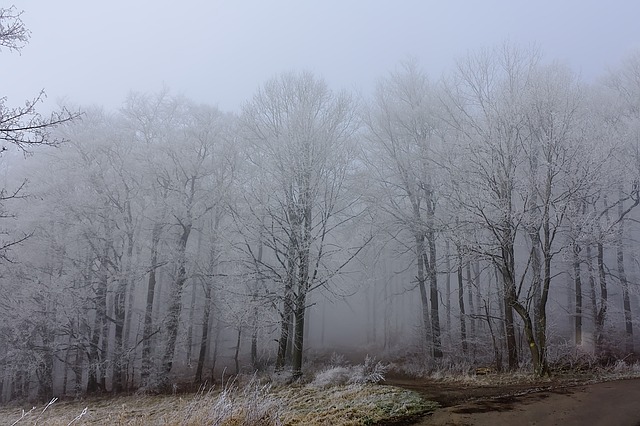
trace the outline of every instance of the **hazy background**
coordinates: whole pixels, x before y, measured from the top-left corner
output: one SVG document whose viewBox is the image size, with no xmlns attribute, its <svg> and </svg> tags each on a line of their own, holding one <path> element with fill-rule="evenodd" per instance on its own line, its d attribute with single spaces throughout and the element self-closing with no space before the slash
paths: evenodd
<svg viewBox="0 0 640 426">
<path fill-rule="evenodd" d="M 2 53 L 0 80 L 9 105 L 16 105 L 45 87 L 51 103 L 62 101 L 78 105 L 95 104 L 118 108 L 129 91 L 157 91 L 164 85 L 197 101 L 212 103 L 226 110 L 236 110 L 265 80 L 282 71 L 309 69 L 325 79 L 334 89 L 343 88 L 369 93 L 375 81 L 408 56 L 416 57 L 434 79 L 468 51 L 509 40 L 518 44 L 537 43 L 548 60 L 556 59 L 569 65 L 588 82 L 640 45 L 640 3 L 633 1 L 432 1 L 244 0 L 213 1 L 117 0 L 94 2 L 75 0 L 24 0 L 13 3 L 24 12 L 23 20 L 32 33 L 32 42 L 20 53 Z"/>
</svg>

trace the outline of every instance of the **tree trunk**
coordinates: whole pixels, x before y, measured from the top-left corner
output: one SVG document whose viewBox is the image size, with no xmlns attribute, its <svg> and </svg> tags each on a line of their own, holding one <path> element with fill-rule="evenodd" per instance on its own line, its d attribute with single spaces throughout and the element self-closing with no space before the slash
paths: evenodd
<svg viewBox="0 0 640 426">
<path fill-rule="evenodd" d="M 149 378 L 153 369 L 154 363 L 151 356 L 151 340 L 153 325 L 153 310 L 156 287 L 156 270 L 158 266 L 158 248 L 162 227 L 161 223 L 155 223 L 152 230 L 150 264 L 146 302 L 145 311 L 143 335 L 142 363 L 141 376 L 141 386 L 145 387 L 150 385 Z"/>
<path fill-rule="evenodd" d="M 129 212 L 127 222 L 127 247 L 124 271 L 124 275 L 127 285 L 126 291 L 127 295 L 127 304 L 125 314 L 125 320 L 123 342 L 124 345 L 123 350 L 126 354 L 124 376 L 123 378 L 126 389 L 133 385 L 135 357 L 135 352 L 127 350 L 131 347 L 132 321 L 134 310 L 136 287 L 137 281 L 134 277 L 133 271 L 134 263 L 134 240 L 135 240 L 133 227 L 131 222 L 129 202 L 127 204 Z M 131 366 L 132 371 L 129 376 L 129 366 Z M 139 330 L 139 323 L 134 326 Z"/>
<path fill-rule="evenodd" d="M 251 364 L 255 372 L 259 369 L 258 354 L 258 343 L 259 321 L 259 312 L 258 303 L 259 291 L 263 279 L 259 266 L 262 265 L 263 257 L 263 236 L 261 232 L 258 247 L 256 261 L 256 277 L 253 283 L 252 296 L 252 317 L 251 350 Z"/>
<path fill-rule="evenodd" d="M 102 259 L 99 266 L 99 274 L 95 292 L 95 309 L 96 309 L 88 359 L 89 365 L 88 376 L 87 393 L 105 392 L 103 376 L 104 366 L 104 357 L 106 353 L 106 339 L 109 326 L 106 316 L 107 308 L 107 290 L 108 278 L 106 268 L 105 260 Z M 101 345 L 101 339 L 103 340 Z"/>
<path fill-rule="evenodd" d="M 575 336 L 575 342 L 576 346 L 582 345 L 582 313 L 583 305 L 581 273 L 579 252 L 581 250 L 578 244 L 574 241 L 572 246 L 573 258 L 573 267 L 575 291 L 575 316 L 574 320 Z"/>
<path fill-rule="evenodd" d="M 212 361 L 211 372 L 210 377 L 211 383 L 215 383 L 215 371 L 220 341 L 221 327 L 219 323 L 214 327 L 215 331 L 215 335 L 213 345 Z"/>
<path fill-rule="evenodd" d="M 160 386 L 165 388 L 168 384 L 169 374 L 172 368 L 174 359 L 175 349 L 179 325 L 179 321 L 182 308 L 182 296 L 184 285 L 187 279 L 186 270 L 186 248 L 191 230 L 191 223 L 182 224 L 182 233 L 178 245 L 176 273 L 175 279 L 170 290 L 169 305 L 167 312 L 166 327 L 166 343 L 162 361 L 162 367 L 160 373 Z"/>
<path fill-rule="evenodd" d="M 293 277 L 288 277 L 288 282 L 285 284 L 285 288 L 283 300 L 283 306 L 281 314 L 280 335 L 278 342 L 278 349 L 276 361 L 276 369 L 279 370 L 283 369 L 286 364 L 287 354 L 290 343 L 290 329 L 293 319 Z"/>
<path fill-rule="evenodd" d="M 485 316 L 489 330 L 492 341 L 492 344 L 494 352 L 494 358 L 496 366 L 496 372 L 502 372 L 502 354 L 498 345 L 496 337 L 493 328 L 492 323 L 492 319 L 489 312 L 489 309 L 486 303 L 484 305 Z"/>
<path fill-rule="evenodd" d="M 476 320 L 475 318 L 476 314 L 474 306 L 473 291 L 473 284 L 471 272 L 471 263 L 468 259 L 465 266 L 466 273 L 467 291 L 467 296 L 469 315 L 470 319 L 469 324 L 470 324 L 469 343 L 469 348 L 473 359 L 475 362 L 476 348 Z"/>
<path fill-rule="evenodd" d="M 604 247 L 602 242 L 598 240 L 597 247 L 597 260 L 600 294 L 600 303 L 597 314 L 595 323 L 596 345 L 596 351 L 598 354 L 602 354 L 604 347 L 604 327 L 608 306 L 608 291 L 606 279 L 606 274 L 604 260 Z"/>
<path fill-rule="evenodd" d="M 479 337 L 483 330 L 483 324 L 480 318 L 482 314 L 481 310 L 482 302 L 481 272 L 480 265 L 480 260 L 477 258 L 475 258 L 472 263 L 472 269 L 474 276 L 473 278 L 475 294 L 475 308 L 476 314 L 478 318 L 477 323 L 476 335 Z"/>
<path fill-rule="evenodd" d="M 548 211 L 545 209 L 543 225 L 543 270 L 542 289 L 540 297 L 538 309 L 534 310 L 535 320 L 537 327 L 536 332 L 539 356 L 539 369 L 536 373 L 540 376 L 546 375 L 550 375 L 547 357 L 547 313 L 546 308 L 548 300 L 551 282 L 551 264 L 552 256 L 551 252 L 552 244 L 552 240 L 550 228 Z"/>
<path fill-rule="evenodd" d="M 437 277 L 437 260 L 435 239 L 435 235 L 433 231 L 429 231 L 427 237 L 429 251 L 428 274 L 430 286 L 430 309 L 431 315 L 430 315 L 432 331 L 433 355 L 434 358 L 442 358 L 443 355 L 441 345 L 441 334 L 439 314 L 439 299 Z"/>
<path fill-rule="evenodd" d="M 196 293 L 197 290 L 194 284 L 191 287 L 191 297 L 188 322 L 187 326 L 187 330 L 186 343 L 185 345 L 187 350 L 186 357 L 187 364 L 190 368 L 192 364 L 193 340 L 193 331 L 195 323 L 194 319 L 195 317 L 196 304 L 197 300 Z"/>
<path fill-rule="evenodd" d="M 446 290 L 445 299 L 446 321 L 446 325 L 447 333 L 449 337 L 449 341 L 451 341 L 451 281 L 451 264 L 450 241 L 447 239 L 445 243 L 446 245 L 446 255 L 445 261 L 446 275 L 445 286 Z"/>
<path fill-rule="evenodd" d="M 537 230 L 532 229 L 529 233 L 529 238 L 532 246 L 530 255 L 531 257 L 531 265 L 532 283 L 533 295 L 534 317 L 535 318 L 534 325 L 536 334 L 539 335 L 541 325 L 538 320 L 540 317 L 542 285 L 542 281 L 541 277 L 542 273 L 542 266 L 540 244 L 541 246 L 540 236 Z"/>
<path fill-rule="evenodd" d="M 593 344 L 597 339 L 597 325 L 598 306 L 596 292 L 596 285 L 595 270 L 593 264 L 592 248 L 590 244 L 587 244 L 586 247 L 587 267 L 589 280 L 589 296 L 591 307 L 591 315 L 594 326 Z"/>
<path fill-rule="evenodd" d="M 300 377 L 302 374 L 302 367 L 304 344 L 305 316 L 307 308 L 306 304 L 307 300 L 307 294 L 309 290 L 310 251 L 309 247 L 311 226 L 311 213 L 310 208 L 307 204 L 305 214 L 304 232 L 302 240 L 303 246 L 299 253 L 299 263 L 297 283 L 297 290 L 295 308 L 294 314 L 295 318 L 294 340 L 292 350 L 292 368 L 294 377 Z"/>
<path fill-rule="evenodd" d="M 82 391 L 82 382 L 83 362 L 83 358 L 84 352 L 81 347 L 79 339 L 76 339 L 75 356 L 72 367 L 72 371 L 74 375 L 74 384 L 73 393 L 75 397 L 81 396 Z"/>
<path fill-rule="evenodd" d="M 426 289 L 425 276 L 424 249 L 424 237 L 422 234 L 416 233 L 414 237 L 416 246 L 415 248 L 416 252 L 417 266 L 417 283 L 420 293 L 422 313 L 424 344 L 429 345 L 430 316 L 429 309 L 429 303 Z"/>
<path fill-rule="evenodd" d="M 622 289 L 623 297 L 623 304 L 625 328 L 625 351 L 627 355 L 634 353 L 633 328 L 633 321 L 631 309 L 629 287 L 628 279 L 626 274 L 624 262 L 624 245 L 623 241 L 624 229 L 622 191 L 620 189 L 620 201 L 618 205 L 619 223 L 617 235 L 617 242 L 616 246 L 617 252 L 617 263 L 618 275 Z"/>
<path fill-rule="evenodd" d="M 540 353 L 539 348 L 536 342 L 533 326 L 529 313 L 523 305 L 516 301 L 513 306 L 514 309 L 523 321 L 525 334 L 531 355 L 534 372 L 537 376 L 541 376 L 543 373 L 542 363 L 540 357 Z"/>
<path fill-rule="evenodd" d="M 51 340 L 54 336 L 45 328 L 41 334 L 42 344 L 42 349 L 40 352 L 41 358 L 36 369 L 36 374 L 38 382 L 38 388 L 37 392 L 39 400 L 45 402 L 51 400 L 53 393 L 53 366 L 54 360 L 52 344 Z M 53 317 L 51 319 L 49 309 L 45 308 L 45 318 L 52 322 L 49 323 L 52 324 L 55 317 L 55 311 L 53 312 Z"/>
<path fill-rule="evenodd" d="M 204 310 L 202 324 L 202 330 L 196 371 L 194 379 L 195 383 L 202 383 L 202 375 L 208 347 L 209 327 L 212 299 L 212 289 L 205 283 L 205 295 Z"/>
<path fill-rule="evenodd" d="M 460 335 L 463 355 L 467 355 L 468 351 L 466 329 L 465 307 L 464 302 L 464 293 L 463 270 L 463 258 L 460 246 L 457 244 L 458 260 L 457 270 L 458 288 L 458 296 L 460 316 Z"/>
<path fill-rule="evenodd" d="M 123 390 L 123 370 L 125 343 L 123 339 L 125 319 L 125 305 L 127 282 L 127 277 L 119 276 L 117 289 L 114 295 L 115 329 L 114 351 L 113 356 L 114 357 L 112 375 L 112 391 L 117 394 Z"/>
<path fill-rule="evenodd" d="M 508 362 L 508 368 L 512 371 L 518 369 L 518 357 L 513 312 L 517 299 L 515 284 L 515 257 L 512 236 L 511 222 L 506 222 L 504 226 L 501 244 L 501 264 L 499 265 L 502 275 L 504 290 L 505 331 L 507 344 Z"/>
<path fill-rule="evenodd" d="M 235 370 L 235 374 L 238 375 L 240 371 L 239 366 L 239 356 L 241 341 L 241 336 L 242 328 L 238 326 L 237 332 L 237 336 L 235 350 L 234 356 Z"/>
<path fill-rule="evenodd" d="M 296 269 L 297 265 L 296 260 L 296 238 L 292 231 L 290 236 L 287 251 L 287 273 L 283 297 L 283 306 L 280 315 L 281 319 L 280 330 L 280 337 L 278 341 L 278 349 L 276 361 L 276 370 L 282 370 L 286 364 L 291 344 L 291 332 L 293 320 L 294 303 L 293 294 L 294 283 L 296 279 Z"/>
<path fill-rule="evenodd" d="M 300 293 L 296 299 L 296 305 L 294 313 L 295 318 L 292 359 L 292 368 L 294 377 L 300 377 L 302 374 L 302 368 L 304 340 L 305 307 L 306 299 L 303 292 Z"/>
</svg>

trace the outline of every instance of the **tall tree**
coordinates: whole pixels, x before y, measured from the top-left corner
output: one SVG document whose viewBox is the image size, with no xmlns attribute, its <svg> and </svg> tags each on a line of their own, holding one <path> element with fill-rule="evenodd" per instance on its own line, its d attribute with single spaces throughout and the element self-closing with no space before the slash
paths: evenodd
<svg viewBox="0 0 640 426">
<path fill-rule="evenodd" d="M 616 253 L 618 276 L 622 289 L 625 330 L 625 351 L 630 354 L 634 352 L 633 324 L 630 295 L 630 286 L 625 267 L 624 227 L 629 212 L 640 204 L 640 56 L 639 49 L 624 59 L 620 67 L 610 73 L 605 82 L 608 88 L 614 93 L 616 105 L 615 116 L 611 117 L 616 122 L 621 143 L 619 154 L 619 163 L 627 173 L 621 174 L 618 184 L 617 217 L 617 232 Z M 627 200 L 632 201 L 625 206 Z"/>
<path fill-rule="evenodd" d="M 445 102 L 448 120 L 460 139 L 457 153 L 466 163 L 463 170 L 455 170 L 452 178 L 458 182 L 454 193 L 457 205 L 466 215 L 467 224 L 463 229 L 469 249 L 492 261 L 500 273 L 504 294 L 505 323 L 509 368 L 515 368 L 518 363 L 513 316 L 514 310 L 522 321 L 535 372 L 540 375 L 548 373 L 546 357 L 546 309 L 552 277 L 552 258 L 564 248 L 555 240 L 563 225 L 569 206 L 578 203 L 591 182 L 595 166 L 585 149 L 586 140 L 581 136 L 582 108 L 580 89 L 574 76 L 558 66 L 540 66 L 538 53 L 505 45 L 500 48 L 470 55 L 459 62 L 454 79 L 449 82 Z M 516 244 L 524 230 L 529 241 L 529 255 L 523 258 L 516 251 Z M 485 232 L 469 232 L 469 228 L 479 227 Z M 528 276 L 531 284 L 524 285 Z"/>
<path fill-rule="evenodd" d="M 349 178 L 354 165 L 353 135 L 357 127 L 354 101 L 345 93 L 333 94 L 324 83 L 308 72 L 283 74 L 268 81 L 243 108 L 242 121 L 245 134 L 251 145 L 250 160 L 266 171 L 267 183 L 259 189 L 270 193 L 269 203 L 260 210 L 267 213 L 264 222 L 259 217 L 256 223 L 264 225 L 264 241 L 268 240 L 270 253 L 260 263 L 283 288 L 284 311 L 280 344 L 286 346 L 289 311 L 293 316 L 292 367 L 295 375 L 301 374 L 304 339 L 304 326 L 308 292 L 324 287 L 355 255 L 359 249 L 349 250 L 333 244 L 338 233 L 357 216 L 357 197 L 350 193 L 347 198 Z"/>
<path fill-rule="evenodd" d="M 439 196 L 437 178 L 439 174 L 438 157 L 439 141 L 436 96 L 425 75 L 413 60 L 403 64 L 401 69 L 380 82 L 377 87 L 372 105 L 367 113 L 367 138 L 373 146 L 368 147 L 371 157 L 369 162 L 378 181 L 381 195 L 379 202 L 397 225 L 405 229 L 411 237 L 417 269 L 416 284 L 420 292 L 425 341 L 431 343 L 434 358 L 442 358 L 439 307 L 437 239 L 441 225 L 436 215 Z"/>
</svg>

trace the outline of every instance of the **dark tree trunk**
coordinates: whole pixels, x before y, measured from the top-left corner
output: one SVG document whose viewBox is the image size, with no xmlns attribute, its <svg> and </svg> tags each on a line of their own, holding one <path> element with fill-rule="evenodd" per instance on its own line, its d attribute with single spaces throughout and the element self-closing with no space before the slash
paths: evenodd
<svg viewBox="0 0 640 426">
<path fill-rule="evenodd" d="M 426 287 L 424 253 L 424 236 L 420 234 L 416 234 L 415 236 L 417 267 L 417 278 L 421 301 L 422 311 L 423 329 L 424 343 L 428 345 L 429 341 L 430 322 L 429 303 Z"/>
<path fill-rule="evenodd" d="M 185 346 L 187 351 L 186 355 L 187 365 L 190 367 L 192 364 L 193 340 L 193 334 L 195 322 L 194 320 L 195 316 L 196 300 L 197 302 L 196 293 L 196 286 L 192 284 L 191 289 L 191 299 L 189 313 L 187 333 L 186 342 Z"/>
<path fill-rule="evenodd" d="M 473 284 L 471 272 L 471 263 L 468 259 L 465 266 L 466 275 L 467 289 L 467 294 L 468 308 L 470 320 L 469 322 L 470 326 L 469 339 L 469 348 L 473 358 L 475 361 L 476 349 L 476 343 L 475 345 L 476 337 L 476 314 L 474 306 L 473 291 Z"/>
<path fill-rule="evenodd" d="M 597 244 L 597 260 L 600 294 L 600 303 L 596 317 L 595 325 L 596 343 L 596 353 L 601 354 L 604 348 L 604 327 L 608 306 L 608 290 L 606 278 L 606 274 L 604 260 L 604 247 L 600 240 Z"/>
<path fill-rule="evenodd" d="M 294 314 L 295 319 L 294 336 L 292 358 L 292 368 L 294 377 L 300 377 L 302 374 L 302 368 L 304 344 L 304 337 L 307 295 L 309 288 L 309 271 L 310 253 L 307 243 L 305 243 L 305 248 L 300 251 L 297 285 L 297 290 Z M 306 220 L 304 241 L 310 241 L 310 210 L 305 214 Z"/>
<path fill-rule="evenodd" d="M 295 318 L 293 343 L 292 362 L 292 368 L 294 377 L 300 377 L 302 374 L 303 350 L 304 346 L 304 336 L 305 310 L 305 299 L 304 294 L 297 296 L 296 306 L 294 314 Z"/>
<path fill-rule="evenodd" d="M 112 391 L 116 393 L 123 391 L 123 370 L 125 342 L 124 343 L 123 337 L 125 318 L 125 298 L 127 285 L 127 281 L 126 277 L 120 277 L 114 297 L 115 327 L 114 354 L 112 377 Z"/>
<path fill-rule="evenodd" d="M 573 267 L 575 291 L 575 316 L 574 320 L 575 342 L 577 346 L 582 344 L 582 320 L 583 300 L 581 275 L 580 260 L 579 254 L 581 249 L 575 241 L 572 248 L 573 254 Z"/>
<path fill-rule="evenodd" d="M 260 265 L 262 265 L 263 257 L 263 237 L 261 233 L 257 252 L 256 263 L 257 267 L 256 274 L 256 278 L 253 283 L 252 296 L 252 318 L 251 341 L 251 363 L 254 370 L 259 370 L 258 353 L 258 343 L 259 321 L 259 313 L 258 304 L 259 290 L 261 286 L 263 278 L 260 269 Z"/>
<path fill-rule="evenodd" d="M 158 266 L 158 246 L 163 226 L 159 223 L 155 223 L 152 230 L 150 267 L 149 272 L 145 311 L 143 335 L 142 363 L 141 376 L 141 383 L 142 387 L 150 385 L 149 380 L 153 369 L 154 363 L 151 356 L 151 338 L 153 331 L 153 310 L 156 287 L 156 270 Z"/>
<path fill-rule="evenodd" d="M 446 243 L 446 256 L 445 260 L 446 276 L 445 284 L 446 292 L 445 299 L 446 321 L 446 326 L 448 335 L 450 341 L 451 339 L 451 279 L 451 263 L 450 242 L 447 238 Z"/>
<path fill-rule="evenodd" d="M 468 351 L 466 329 L 466 325 L 464 297 L 463 267 L 463 258 L 460 246 L 457 246 L 458 258 L 457 272 L 458 286 L 458 297 L 460 316 L 460 329 L 462 349 L 463 355 L 467 355 Z"/>
<path fill-rule="evenodd" d="M 196 371 L 195 376 L 195 383 L 201 383 L 208 346 L 210 316 L 211 312 L 212 296 L 212 289 L 205 284 L 205 301 L 202 325 L 202 330 Z"/>
<path fill-rule="evenodd" d="M 507 221 L 504 226 L 501 244 L 501 261 L 499 267 L 501 271 L 504 289 L 505 331 L 507 345 L 508 363 L 509 370 L 516 370 L 519 364 L 513 311 L 517 301 L 517 297 L 515 285 L 515 256 L 514 252 L 512 224 Z"/>
<path fill-rule="evenodd" d="M 524 324 L 525 337 L 528 344 L 531 356 L 534 372 L 536 375 L 541 376 L 543 371 L 542 362 L 540 355 L 541 354 L 540 349 L 535 339 L 535 333 L 533 327 L 533 323 L 529 314 L 525 307 L 517 301 L 513 305 L 514 310 L 518 313 Z"/>
<path fill-rule="evenodd" d="M 242 328 L 238 326 L 237 332 L 237 336 L 235 350 L 234 356 L 235 370 L 235 374 L 238 375 L 240 371 L 239 364 L 239 357 L 241 342 L 241 338 Z"/>
<path fill-rule="evenodd" d="M 433 355 L 434 358 L 442 358 L 443 355 L 441 345 L 441 334 L 439 314 L 439 296 L 437 278 L 437 260 L 435 238 L 434 232 L 430 231 L 428 234 L 429 262 L 428 263 L 428 273 L 430 293 L 430 315 L 432 331 Z"/>
<path fill-rule="evenodd" d="M 288 348 L 290 345 L 290 331 L 293 319 L 293 276 L 288 277 L 288 281 L 285 285 L 282 310 L 281 314 L 280 335 L 278 342 L 278 351 L 276 361 L 276 369 L 283 369 L 286 363 Z"/>
<path fill-rule="evenodd" d="M 628 278 L 626 274 L 624 262 L 623 225 L 622 219 L 619 224 L 617 239 L 616 252 L 618 275 L 622 289 L 624 318 L 625 326 L 625 350 L 626 354 L 634 354 L 633 328 L 633 321 L 631 309 L 629 286 Z M 618 206 L 621 220 L 622 218 L 623 204 L 621 200 Z"/>
<path fill-rule="evenodd" d="M 596 326 L 598 310 L 598 305 L 596 291 L 596 283 L 595 270 L 593 264 L 593 259 L 592 248 L 590 244 L 587 244 L 585 248 L 587 261 L 586 263 L 587 267 L 589 282 L 589 297 L 591 308 L 591 315 L 593 322 L 595 331 L 597 328 Z M 594 343 L 596 338 L 596 334 L 594 331 Z"/>
</svg>

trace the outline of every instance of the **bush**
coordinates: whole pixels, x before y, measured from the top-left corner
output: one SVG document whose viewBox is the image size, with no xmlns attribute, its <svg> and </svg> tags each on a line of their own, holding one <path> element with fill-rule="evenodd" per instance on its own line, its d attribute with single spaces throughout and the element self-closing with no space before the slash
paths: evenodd
<svg viewBox="0 0 640 426">
<path fill-rule="evenodd" d="M 317 374 L 312 382 L 312 386 L 323 388 L 327 387 L 344 385 L 349 384 L 362 384 L 369 383 L 376 384 L 382 382 L 386 373 L 390 367 L 381 363 L 383 362 L 376 362 L 375 358 L 367 355 L 363 364 L 354 366 L 331 366 L 321 371 Z"/>
<path fill-rule="evenodd" d="M 385 374 L 389 371 L 389 366 L 383 364 L 379 360 L 377 363 L 375 357 L 371 357 L 367 355 L 363 364 L 354 367 L 352 376 L 350 380 L 351 383 L 356 383 L 360 384 L 369 383 L 376 384 L 385 380 Z"/>
<path fill-rule="evenodd" d="M 350 367 L 331 367 L 319 372 L 315 377 L 311 384 L 313 387 L 324 388 L 334 386 L 341 386 L 349 383 L 353 373 Z"/>
<path fill-rule="evenodd" d="M 329 362 L 329 366 L 332 367 L 343 367 L 348 365 L 348 363 L 344 355 L 333 352 L 330 358 Z"/>
</svg>

